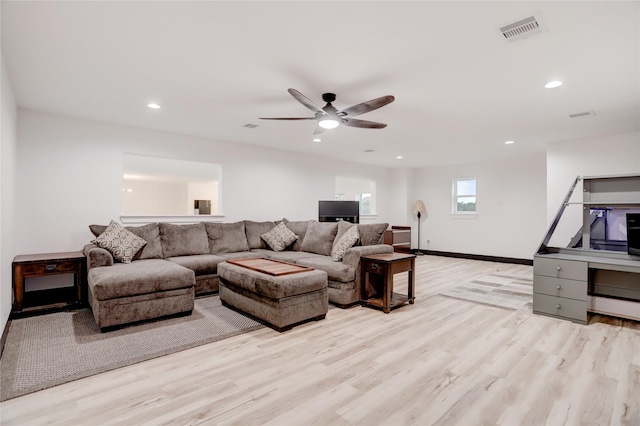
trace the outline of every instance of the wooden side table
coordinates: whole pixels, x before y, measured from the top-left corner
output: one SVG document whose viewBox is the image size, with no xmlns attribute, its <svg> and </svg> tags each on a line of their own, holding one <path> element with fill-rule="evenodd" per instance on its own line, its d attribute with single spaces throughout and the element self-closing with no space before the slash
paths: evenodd
<svg viewBox="0 0 640 426">
<path fill-rule="evenodd" d="M 40 313 L 56 309 L 79 307 L 83 305 L 86 295 L 86 258 L 82 252 L 62 252 L 58 253 L 52 253 L 25 255 L 17 255 L 12 263 L 13 275 L 14 301 L 11 315 L 13 318 Z M 42 277 L 52 275 L 74 273 L 74 288 L 53 289 L 25 292 L 25 278 Z"/>
<path fill-rule="evenodd" d="M 361 257 L 361 302 L 362 306 L 371 306 L 381 308 L 385 313 L 389 313 L 393 309 L 401 306 L 406 303 L 413 304 L 415 300 L 414 294 L 415 286 L 415 275 L 414 275 L 416 255 L 410 254 L 391 253 L 375 255 Z M 393 292 L 393 278 L 396 273 L 408 272 L 408 294 L 404 295 Z"/>
</svg>

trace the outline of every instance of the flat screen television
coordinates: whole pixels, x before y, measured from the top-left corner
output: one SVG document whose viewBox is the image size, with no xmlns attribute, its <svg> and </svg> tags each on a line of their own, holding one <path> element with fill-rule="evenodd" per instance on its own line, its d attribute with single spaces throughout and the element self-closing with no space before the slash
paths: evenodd
<svg viewBox="0 0 640 426">
<path fill-rule="evenodd" d="M 332 201 L 319 201 L 319 222 L 328 222 L 347 221 L 353 223 L 359 223 L 359 201 Z"/>
<path fill-rule="evenodd" d="M 640 213 L 626 213 L 627 237 L 627 248 L 628 254 L 633 255 L 640 256 Z"/>
</svg>

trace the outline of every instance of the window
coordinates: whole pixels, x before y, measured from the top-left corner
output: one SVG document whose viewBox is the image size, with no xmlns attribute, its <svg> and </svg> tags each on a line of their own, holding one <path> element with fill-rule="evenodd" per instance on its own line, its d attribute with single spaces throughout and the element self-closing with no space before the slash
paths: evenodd
<svg viewBox="0 0 640 426">
<path fill-rule="evenodd" d="M 476 213 L 476 178 L 467 178 L 465 179 L 455 179 L 453 182 L 453 214 L 472 214 Z"/>
<path fill-rule="evenodd" d="M 340 177 L 335 177 L 335 200 L 348 201 L 359 201 L 360 209 L 360 215 L 376 215 L 376 185 L 374 181 L 363 179 Z"/>
</svg>

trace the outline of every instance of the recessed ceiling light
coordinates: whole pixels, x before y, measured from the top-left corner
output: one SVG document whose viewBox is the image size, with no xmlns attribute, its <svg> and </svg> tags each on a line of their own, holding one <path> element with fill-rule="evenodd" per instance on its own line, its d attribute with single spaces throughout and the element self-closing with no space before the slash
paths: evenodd
<svg viewBox="0 0 640 426">
<path fill-rule="evenodd" d="M 396 159 L 403 159 L 403 156 L 399 155 L 400 156 L 396 156 Z"/>
<path fill-rule="evenodd" d="M 561 81 L 553 80 L 555 81 L 550 81 L 547 83 L 546 83 L 544 87 L 548 89 L 556 88 L 562 86 L 563 83 Z"/>
<path fill-rule="evenodd" d="M 509 141 L 505 141 L 504 144 L 511 145 L 509 144 L 514 144 L 514 141 L 512 140 L 507 140 Z"/>
<path fill-rule="evenodd" d="M 313 142 L 321 142 L 321 139 L 319 138 L 315 138 L 314 137 Z"/>
<path fill-rule="evenodd" d="M 160 105 L 159 105 L 155 103 L 151 103 L 147 104 L 148 107 L 152 109 L 160 109 Z"/>
</svg>

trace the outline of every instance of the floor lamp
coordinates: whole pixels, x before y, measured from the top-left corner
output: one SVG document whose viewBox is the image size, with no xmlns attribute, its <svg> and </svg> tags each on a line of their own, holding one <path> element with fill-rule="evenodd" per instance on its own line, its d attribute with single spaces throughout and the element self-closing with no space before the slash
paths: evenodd
<svg viewBox="0 0 640 426">
<path fill-rule="evenodd" d="M 421 218 L 423 213 L 426 213 L 426 208 L 422 200 L 417 200 L 415 204 L 413 209 L 414 213 L 416 213 L 418 220 L 418 233 L 417 250 L 416 254 L 418 255 L 422 255 L 423 254 L 420 250 L 420 226 Z"/>
</svg>

